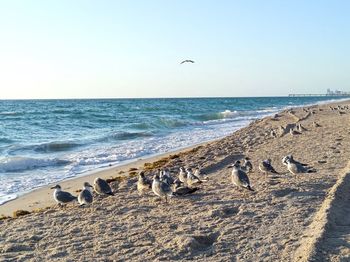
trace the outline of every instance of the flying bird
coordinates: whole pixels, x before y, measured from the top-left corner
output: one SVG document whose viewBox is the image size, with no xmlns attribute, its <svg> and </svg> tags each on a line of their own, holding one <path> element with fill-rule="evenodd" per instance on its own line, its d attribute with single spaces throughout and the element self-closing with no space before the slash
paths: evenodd
<svg viewBox="0 0 350 262">
<path fill-rule="evenodd" d="M 185 60 L 180 63 L 180 64 L 189 63 L 196 63 L 192 60 Z"/>
</svg>

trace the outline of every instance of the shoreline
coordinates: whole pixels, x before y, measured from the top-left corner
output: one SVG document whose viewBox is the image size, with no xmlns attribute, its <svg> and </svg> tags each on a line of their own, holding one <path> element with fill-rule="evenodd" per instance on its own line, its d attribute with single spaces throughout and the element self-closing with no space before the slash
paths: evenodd
<svg viewBox="0 0 350 262">
<path fill-rule="evenodd" d="M 228 135 L 186 147 L 159 154 L 151 155 L 135 159 L 125 161 L 125 162 L 115 166 L 106 167 L 89 171 L 80 175 L 66 179 L 37 188 L 22 194 L 13 199 L 7 201 L 0 205 L 0 215 L 8 216 L 12 216 L 14 211 L 19 210 L 25 210 L 31 212 L 31 211 L 52 206 L 56 204 L 52 196 L 53 191 L 50 187 L 56 184 L 60 184 L 63 189 L 75 195 L 77 195 L 83 184 L 85 182 L 93 183 L 94 178 L 99 177 L 106 179 L 127 176 L 129 169 L 138 169 L 135 171 L 139 171 L 143 169 L 145 163 L 153 163 L 174 154 L 184 153 L 185 154 L 197 147 L 211 144 L 229 137 L 252 124 L 252 123 L 270 118 L 275 114 L 279 114 L 292 109 L 298 109 L 336 104 L 343 103 L 350 100 L 345 98 L 334 101 L 321 101 L 315 104 L 306 104 L 306 105 L 290 107 L 288 106 L 276 112 L 252 121 L 246 125 L 239 128 Z"/>
<path fill-rule="evenodd" d="M 55 183 L 48 184 L 47 186 L 40 187 L 20 195 L 14 199 L 9 200 L 0 205 L 0 215 L 12 216 L 14 211 L 19 210 L 25 210 L 30 212 L 34 210 L 48 207 L 56 204 L 52 196 L 54 191 L 50 187 L 59 183 L 64 191 L 68 191 L 74 195 L 78 194 L 77 190 L 82 189 L 84 181 L 93 184 L 93 180 L 97 177 L 108 179 L 119 177 L 128 176 L 131 171 L 128 170 L 138 168 L 135 171 L 143 169 L 145 163 L 152 163 L 175 154 L 181 153 L 185 153 L 198 146 L 199 146 L 217 141 L 212 139 L 212 141 L 200 143 L 192 146 L 152 156 L 132 160 L 128 163 L 114 166 L 101 168 L 100 170 L 94 170 L 87 172 L 83 175 L 62 180 Z"/>
<path fill-rule="evenodd" d="M 1 230 L 0 236 L 4 243 L 0 249 L 0 259 L 34 261 L 35 259 L 52 260 L 58 259 L 95 261 L 103 257 L 111 260 L 154 261 L 162 260 L 225 261 L 299 261 L 301 257 L 307 257 L 310 251 L 304 240 L 309 237 L 313 239 L 321 233 L 313 228 L 324 229 L 317 215 L 327 201 L 334 185 L 338 185 L 348 168 L 350 140 L 350 105 L 349 100 L 319 105 L 288 109 L 275 115 L 254 121 L 247 126 L 221 139 L 177 153 L 163 161 L 146 164 L 146 176 L 150 177 L 150 172 L 159 168 L 168 168 L 175 177 L 179 166 L 200 166 L 208 180 L 198 186 L 198 191 L 191 195 L 171 198 L 167 204 L 150 192 L 140 197 L 136 189 L 137 178 L 131 175 L 124 179 L 111 182 L 112 188 L 117 188 L 113 197 L 96 197 L 91 205 L 81 208 L 75 202 L 59 209 L 55 206 L 14 219 L 0 220 Z M 233 186 L 231 180 L 231 171 L 226 168 L 235 161 L 249 156 L 253 165 L 253 171 L 248 174 L 253 192 Z M 315 172 L 296 174 L 291 174 L 281 160 L 287 154 L 292 154 L 295 160 L 308 165 Z M 269 158 L 272 164 L 278 174 L 263 174 L 258 167 L 261 161 Z M 339 257 L 349 254 L 349 249 L 332 249 L 332 256 Z M 344 218 L 342 208 L 334 209 L 331 217 Z M 300 124 L 304 127 L 298 134 L 289 131 Z M 338 198 L 332 206 L 342 204 L 347 198 Z M 43 199 L 52 199 L 52 190 L 48 195 L 42 194 Z M 344 239 L 350 235 L 339 235 L 336 241 Z M 324 257 L 331 253 L 322 253 L 323 248 L 319 254 Z M 150 163 L 150 159 L 143 159 L 143 164 Z M 133 162 L 131 167 L 138 167 Z M 329 238 L 327 244 L 334 240 Z M 332 235 L 333 231 L 324 234 Z"/>
</svg>

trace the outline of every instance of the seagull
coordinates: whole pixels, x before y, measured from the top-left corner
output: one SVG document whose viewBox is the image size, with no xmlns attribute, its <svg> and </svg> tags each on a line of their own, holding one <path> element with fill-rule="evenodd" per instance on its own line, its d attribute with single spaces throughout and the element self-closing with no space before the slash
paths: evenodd
<svg viewBox="0 0 350 262">
<path fill-rule="evenodd" d="M 93 201 L 92 188 L 91 190 L 92 186 L 87 182 L 85 182 L 84 185 L 83 189 L 78 196 L 78 201 L 80 205 L 81 206 L 91 204 Z"/>
<path fill-rule="evenodd" d="M 176 196 L 182 196 L 194 193 L 195 192 L 200 189 L 196 187 L 194 188 L 192 188 L 182 184 L 178 179 L 174 182 L 174 190 L 173 194 Z"/>
<path fill-rule="evenodd" d="M 179 181 L 186 184 L 187 182 L 187 175 L 183 167 L 180 167 L 180 171 L 178 177 Z"/>
<path fill-rule="evenodd" d="M 291 161 L 292 162 L 297 163 L 303 166 L 308 166 L 308 164 L 304 164 L 295 160 L 294 161 L 293 155 L 289 154 L 291 155 L 286 155 L 288 156 L 283 157 L 282 162 L 282 164 L 287 165 L 288 165 L 287 163 L 287 159 L 290 159 Z"/>
<path fill-rule="evenodd" d="M 263 160 L 259 165 L 259 168 L 263 173 L 267 175 L 267 173 L 270 173 L 279 174 L 273 167 L 271 164 L 271 159 L 265 159 L 267 160 Z"/>
<path fill-rule="evenodd" d="M 255 191 L 250 187 L 250 182 L 248 177 L 246 173 L 240 168 L 240 161 L 236 161 L 232 167 L 233 167 L 231 175 L 232 175 L 232 183 L 236 186 L 245 188 L 251 191 Z"/>
<path fill-rule="evenodd" d="M 94 189 L 97 194 L 102 195 L 114 195 L 110 186 L 106 181 L 100 178 L 96 178 L 94 181 Z"/>
<path fill-rule="evenodd" d="M 203 182 L 209 181 L 208 180 L 205 176 L 204 178 L 204 173 L 201 171 L 199 167 L 197 167 L 194 172 L 194 176 L 198 178 Z"/>
<path fill-rule="evenodd" d="M 162 198 L 163 197 L 165 198 L 166 204 L 167 202 L 167 197 L 172 197 L 173 195 L 173 193 L 170 186 L 167 183 L 160 181 L 159 175 L 157 174 L 156 174 L 153 179 L 152 186 L 152 191 L 158 196 Z"/>
<path fill-rule="evenodd" d="M 159 171 L 160 175 L 160 180 L 168 184 L 169 185 L 173 184 L 174 182 L 174 180 L 170 175 L 169 171 L 166 169 L 167 170 Z"/>
<path fill-rule="evenodd" d="M 196 63 L 192 60 L 184 60 L 179 64 L 190 63 Z"/>
<path fill-rule="evenodd" d="M 186 169 L 187 175 L 187 180 L 186 180 L 188 185 L 190 186 L 194 184 L 202 183 L 202 182 L 198 177 L 193 174 L 191 169 Z"/>
<path fill-rule="evenodd" d="M 55 200 L 58 204 L 60 206 L 67 203 L 78 200 L 76 199 L 78 198 L 74 196 L 68 192 L 62 191 L 61 192 L 61 187 L 60 185 L 56 185 L 53 187 L 51 187 L 51 189 L 55 189 L 53 196 Z"/>
<path fill-rule="evenodd" d="M 144 191 L 151 189 L 152 183 L 151 181 L 146 178 L 144 173 L 142 170 L 139 174 L 137 185 L 137 189 L 140 196 L 143 195 Z"/>
<path fill-rule="evenodd" d="M 241 169 L 247 173 L 249 173 L 253 170 L 253 166 L 248 157 L 247 156 L 244 160 L 243 166 L 241 166 Z"/>
<path fill-rule="evenodd" d="M 302 164 L 292 160 L 293 159 L 288 158 L 286 159 L 287 167 L 287 168 L 293 175 L 303 173 L 314 173 L 317 171 L 313 169 L 309 169 L 309 168 L 302 165 Z"/>
</svg>

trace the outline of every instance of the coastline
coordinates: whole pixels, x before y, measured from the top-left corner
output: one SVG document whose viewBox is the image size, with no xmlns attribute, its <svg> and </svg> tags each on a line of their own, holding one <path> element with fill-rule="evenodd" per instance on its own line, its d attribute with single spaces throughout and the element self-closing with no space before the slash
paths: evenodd
<svg viewBox="0 0 350 262">
<path fill-rule="evenodd" d="M 59 183 L 64 190 L 76 195 L 81 188 L 84 182 L 88 182 L 92 185 L 94 178 L 99 177 L 105 179 L 109 179 L 119 177 L 128 176 L 130 169 L 138 169 L 135 171 L 139 171 L 143 169 L 145 163 L 152 163 L 168 157 L 171 155 L 181 153 L 186 153 L 199 146 L 204 146 L 226 138 L 239 131 L 245 128 L 256 121 L 262 121 L 271 118 L 271 115 L 253 121 L 249 124 L 238 129 L 231 134 L 208 141 L 197 144 L 156 155 L 146 156 L 142 158 L 130 160 L 115 166 L 107 167 L 90 171 L 78 176 L 62 180 L 55 183 L 51 183 L 46 186 L 37 188 L 9 200 L 0 205 L 0 215 L 8 216 L 12 216 L 14 211 L 19 210 L 25 210 L 31 212 L 31 211 L 49 207 L 56 204 L 52 196 L 53 191 L 50 187 Z M 292 108 L 299 109 L 317 106 L 324 106 L 335 105 L 347 102 L 349 99 L 346 98 L 335 101 L 322 101 L 316 104 L 308 104 L 303 106 L 289 107 L 277 112 L 277 114 L 290 110 Z"/>
<path fill-rule="evenodd" d="M 215 139 L 214 141 L 205 142 L 184 148 L 169 152 L 153 156 L 131 160 L 130 162 L 115 166 L 107 167 L 101 169 L 90 171 L 83 175 L 63 180 L 56 183 L 50 184 L 44 187 L 41 187 L 25 193 L 19 196 L 0 205 L 0 215 L 8 216 L 12 216 L 14 211 L 19 210 L 25 210 L 30 212 L 34 210 L 44 208 L 55 205 L 56 203 L 52 197 L 53 191 L 50 187 L 56 184 L 60 184 L 63 190 L 71 192 L 74 195 L 78 194 L 77 191 L 81 189 L 84 182 L 88 182 L 93 185 L 93 180 L 97 177 L 105 179 L 110 179 L 116 177 L 129 176 L 129 170 L 132 169 L 142 170 L 145 163 L 152 163 L 164 158 L 171 156 L 169 155 L 177 154 L 181 152 L 185 152 L 202 145 L 216 141 Z"/>
<path fill-rule="evenodd" d="M 159 167 L 169 168 L 175 176 L 179 166 L 201 166 L 209 181 L 200 185 L 197 193 L 184 197 L 174 197 L 166 203 L 158 198 L 151 192 L 141 197 L 137 193 L 135 185 L 137 178 L 132 175 L 115 183 L 117 187 L 114 197 L 96 198 L 92 205 L 82 208 L 73 203 L 63 208 L 52 207 L 14 219 L 0 220 L 1 228 L 0 237 L 5 244 L 0 248 L 0 259 L 33 261 L 37 259 L 50 260 L 58 259 L 96 261 L 102 257 L 114 260 L 152 261 L 161 260 L 230 261 L 299 261 L 299 257 L 307 257 L 314 251 L 314 247 L 303 247 L 306 238 L 316 239 L 324 228 L 318 220 L 318 212 L 327 200 L 330 192 L 347 171 L 350 153 L 347 149 L 350 145 L 350 106 L 348 101 L 287 109 L 275 115 L 254 121 L 245 127 L 224 138 L 176 153 L 176 157 L 169 157 L 157 166 L 150 164 L 155 170 Z M 230 176 L 231 171 L 226 168 L 233 162 L 246 156 L 251 159 L 254 169 L 249 175 L 253 192 L 233 187 Z M 292 175 L 280 161 L 287 154 L 293 154 L 295 159 L 312 167 L 316 172 Z M 270 157 L 272 164 L 279 174 L 263 175 L 258 168 L 259 162 Z M 338 257 L 350 256 L 348 249 L 340 247 L 327 254 L 317 251 L 323 262 L 327 256 Z M 306 129 L 297 135 L 291 135 L 289 129 L 294 128 L 298 122 Z M 340 211 L 334 209 L 333 218 L 342 219 Z M 144 159 L 138 165 L 131 163 L 132 168 L 152 161 Z M 112 176 L 119 172 L 111 168 Z M 50 196 L 43 194 L 43 198 L 52 198 L 50 190 Z M 279 133 L 280 126 L 284 127 L 283 132 Z M 86 176 L 78 178 L 86 181 Z M 316 244 L 317 249 L 323 245 Z M 76 179 L 63 182 L 68 183 Z M 339 221 L 340 225 L 346 221 Z M 311 228 L 318 228 L 317 232 Z"/>
</svg>

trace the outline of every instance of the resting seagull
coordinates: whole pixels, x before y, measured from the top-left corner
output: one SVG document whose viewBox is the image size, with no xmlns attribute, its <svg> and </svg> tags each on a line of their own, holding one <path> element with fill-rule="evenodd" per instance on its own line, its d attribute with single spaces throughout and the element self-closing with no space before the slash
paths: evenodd
<svg viewBox="0 0 350 262">
<path fill-rule="evenodd" d="M 173 194 L 176 196 L 182 196 L 191 194 L 200 189 L 196 187 L 192 188 L 185 185 L 181 185 L 184 183 L 179 182 L 181 181 L 177 179 L 174 183 L 174 189 Z"/>
<path fill-rule="evenodd" d="M 317 170 L 311 169 L 307 168 L 309 167 L 304 166 L 300 163 L 296 161 L 292 161 L 294 160 L 290 158 L 287 158 L 285 161 L 287 165 L 287 170 L 288 168 L 289 172 L 293 174 L 293 175 L 303 173 L 315 173 L 316 171 Z"/>
<path fill-rule="evenodd" d="M 185 60 L 180 63 L 180 64 L 189 63 L 196 63 L 192 60 Z"/>
<path fill-rule="evenodd" d="M 57 186 L 51 187 L 51 189 L 55 189 L 55 190 L 53 194 L 55 200 L 58 204 L 60 206 L 67 203 L 77 200 L 77 197 L 76 197 L 69 193 L 70 192 L 61 191 L 61 186 L 59 185 L 55 185 Z"/>
<path fill-rule="evenodd" d="M 111 188 L 108 183 L 104 180 L 100 178 L 96 178 L 94 181 L 94 189 L 97 194 L 102 195 L 114 195 Z"/>
<path fill-rule="evenodd" d="M 92 185 L 91 185 L 87 182 L 85 182 L 84 185 L 83 189 L 80 193 L 78 197 L 78 201 L 80 205 L 81 206 L 91 204 L 93 201 L 92 189 Z"/>
<path fill-rule="evenodd" d="M 284 157 L 283 156 L 282 163 L 287 166 L 288 165 L 287 160 L 288 159 L 291 161 L 289 162 L 293 162 L 299 164 L 303 166 L 308 166 L 308 164 L 305 164 L 298 161 L 294 160 L 293 155 L 289 154 L 291 155 L 288 155 Z"/>
<path fill-rule="evenodd" d="M 269 173 L 279 174 L 273 167 L 271 164 L 271 159 L 265 159 L 267 160 L 263 160 L 259 165 L 259 167 L 260 171 L 262 171 L 266 176 Z"/>
</svg>

